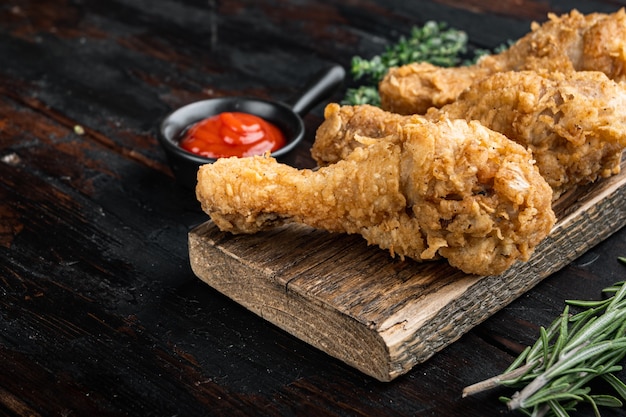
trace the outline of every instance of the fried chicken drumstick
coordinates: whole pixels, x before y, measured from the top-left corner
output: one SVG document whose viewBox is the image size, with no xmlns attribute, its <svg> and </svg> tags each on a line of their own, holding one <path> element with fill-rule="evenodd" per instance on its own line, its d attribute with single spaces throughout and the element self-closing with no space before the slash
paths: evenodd
<svg viewBox="0 0 626 417">
<path fill-rule="evenodd" d="M 626 80 L 626 12 L 622 9 L 612 14 L 595 13 L 584 15 L 575 10 L 560 17 L 550 13 L 548 22 L 541 25 L 533 23 L 530 33 L 520 39 L 507 50 L 499 54 L 484 56 L 475 65 L 462 67 L 444 68 L 425 63 L 417 63 L 391 69 L 379 85 L 381 100 L 381 107 L 389 111 L 404 114 L 423 114 L 431 107 L 439 107 L 452 102 L 470 85 L 496 72 L 525 70 L 569 72 L 574 71 L 599 71 L 604 73 L 611 79 L 619 82 Z"/>
<path fill-rule="evenodd" d="M 314 170 L 299 170 L 277 162 L 271 157 L 228 158 L 200 167 L 196 196 L 219 229 L 236 233 L 251 233 L 291 221 L 330 231 L 361 234 L 367 241 L 402 257 L 424 260 L 446 257 L 450 264 L 467 273 L 485 275 L 501 273 L 517 260 L 527 260 L 536 246 L 550 231 L 556 221 L 551 206 L 552 191 L 531 161 L 531 154 L 519 145 L 477 123 L 462 120 L 433 122 L 421 117 L 409 123 L 391 123 L 384 138 L 359 137 L 360 146 L 334 164 Z"/>
</svg>

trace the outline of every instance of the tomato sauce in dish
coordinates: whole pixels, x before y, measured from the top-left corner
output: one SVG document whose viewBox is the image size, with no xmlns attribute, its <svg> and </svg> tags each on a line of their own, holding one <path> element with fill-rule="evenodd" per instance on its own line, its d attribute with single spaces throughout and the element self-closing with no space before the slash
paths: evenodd
<svg viewBox="0 0 626 417">
<path fill-rule="evenodd" d="M 286 145 L 286 140 L 282 131 L 275 125 L 257 116 L 241 112 L 224 112 L 200 121 L 194 124 L 183 133 L 180 145 L 183 149 L 198 155 L 211 158 L 229 157 L 233 156 L 240 157 L 260 155 L 268 151 L 272 152 Z"/>
</svg>

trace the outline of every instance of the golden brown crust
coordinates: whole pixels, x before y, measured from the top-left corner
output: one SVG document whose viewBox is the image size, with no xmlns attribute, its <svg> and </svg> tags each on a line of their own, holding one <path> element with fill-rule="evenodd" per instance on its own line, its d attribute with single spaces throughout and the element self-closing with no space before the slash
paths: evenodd
<svg viewBox="0 0 626 417">
<path fill-rule="evenodd" d="M 478 67 L 469 67 L 441 68 L 428 63 L 416 63 L 397 67 L 391 68 L 378 86 L 382 108 L 390 112 L 406 115 L 415 114 L 423 114 L 431 107 L 440 107 L 455 100 L 462 91 L 477 80 L 489 75 L 491 71 Z"/>
<path fill-rule="evenodd" d="M 398 134 L 398 127 L 408 119 L 402 115 L 384 112 L 380 108 L 370 105 L 354 106 L 341 106 L 336 103 L 331 103 L 326 106 L 324 113 L 325 121 L 318 127 L 315 140 L 311 150 L 311 155 L 320 166 L 331 164 L 346 158 L 356 148 L 361 146 L 359 138 L 381 138 Z"/>
</svg>

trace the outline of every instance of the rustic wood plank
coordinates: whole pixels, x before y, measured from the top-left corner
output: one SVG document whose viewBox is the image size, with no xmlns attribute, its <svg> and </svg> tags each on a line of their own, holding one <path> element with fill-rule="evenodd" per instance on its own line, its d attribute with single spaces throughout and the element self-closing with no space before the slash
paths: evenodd
<svg viewBox="0 0 626 417">
<path fill-rule="evenodd" d="M 237 236 L 221 232 L 209 221 L 192 230 L 188 237 L 192 270 L 203 281 L 257 314 L 317 348 L 382 381 L 389 381 L 409 371 L 415 364 L 423 362 L 472 328 L 626 224 L 626 198 L 622 190 L 626 184 L 626 173 L 620 174 L 569 194 L 554 206 L 560 218 L 548 238 L 542 242 L 529 262 L 519 263 L 501 275 L 482 277 L 464 274 L 443 262 L 420 263 L 393 259 L 384 251 L 368 246 L 360 237 L 326 233 L 300 225 L 288 225 L 270 232 Z"/>
</svg>

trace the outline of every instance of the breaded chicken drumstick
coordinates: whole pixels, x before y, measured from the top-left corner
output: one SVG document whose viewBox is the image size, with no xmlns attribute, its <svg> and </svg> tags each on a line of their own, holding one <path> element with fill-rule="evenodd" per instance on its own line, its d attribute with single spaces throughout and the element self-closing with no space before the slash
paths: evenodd
<svg viewBox="0 0 626 417">
<path fill-rule="evenodd" d="M 549 20 L 541 25 L 533 23 L 530 33 L 520 39 L 507 50 L 499 54 L 482 57 L 475 65 L 462 67 L 444 68 L 425 63 L 417 63 L 391 69 L 379 85 L 381 100 L 381 107 L 389 111 L 404 114 L 423 114 L 431 107 L 439 107 L 454 101 L 467 87 L 493 73 L 506 71 L 541 70 L 564 72 L 579 71 L 599 71 L 604 73 L 611 79 L 619 82 L 626 79 L 626 12 L 622 9 L 612 14 L 595 13 L 584 15 L 575 10 L 568 14 L 560 16 L 549 14 Z"/>
<path fill-rule="evenodd" d="M 411 123 L 389 126 L 389 135 L 381 139 L 360 137 L 361 146 L 336 163 L 316 170 L 299 170 L 277 162 L 270 157 L 228 158 L 200 167 L 196 194 L 203 207 L 220 229 L 237 233 L 251 233 L 291 221 L 330 231 L 361 234 L 368 242 L 389 250 L 393 254 L 418 260 L 430 260 L 443 256 L 454 266 L 468 273 L 484 275 L 501 273 L 517 260 L 527 260 L 538 243 L 547 236 L 556 221 L 551 206 L 552 191 L 531 161 L 533 157 L 524 148 L 475 122 L 461 120 L 432 122 L 420 117 Z"/>
</svg>

